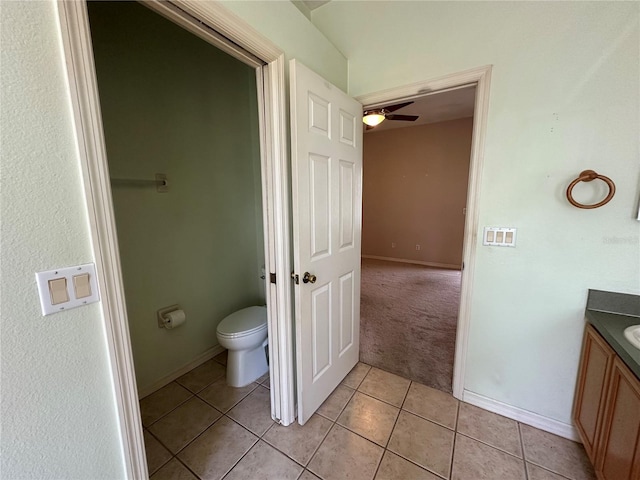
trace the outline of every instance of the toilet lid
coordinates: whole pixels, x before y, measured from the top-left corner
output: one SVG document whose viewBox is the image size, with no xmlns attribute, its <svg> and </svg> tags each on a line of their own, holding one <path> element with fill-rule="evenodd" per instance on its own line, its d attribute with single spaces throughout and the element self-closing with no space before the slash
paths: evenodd
<svg viewBox="0 0 640 480">
<path fill-rule="evenodd" d="M 267 311 L 265 306 L 252 306 L 237 311 L 224 318 L 219 324 L 217 328 L 218 334 L 237 337 L 247 335 L 266 328 L 267 326 Z"/>
</svg>

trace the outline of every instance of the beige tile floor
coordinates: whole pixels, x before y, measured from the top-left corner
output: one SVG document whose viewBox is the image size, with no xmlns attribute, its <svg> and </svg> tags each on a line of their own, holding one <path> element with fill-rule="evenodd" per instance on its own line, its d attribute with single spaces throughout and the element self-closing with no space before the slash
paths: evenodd
<svg viewBox="0 0 640 480">
<path fill-rule="evenodd" d="M 238 389 L 226 386 L 225 379 L 225 354 L 203 364 L 140 402 L 149 470 L 152 480 L 238 479 L 311 480 L 315 479 L 438 480 L 442 479 L 463 480 L 587 480 L 595 477 L 581 445 L 459 401 L 447 394 L 362 363 L 358 364 L 305 425 L 280 426 L 270 419 L 269 379 L 265 376 L 250 386 Z"/>
</svg>

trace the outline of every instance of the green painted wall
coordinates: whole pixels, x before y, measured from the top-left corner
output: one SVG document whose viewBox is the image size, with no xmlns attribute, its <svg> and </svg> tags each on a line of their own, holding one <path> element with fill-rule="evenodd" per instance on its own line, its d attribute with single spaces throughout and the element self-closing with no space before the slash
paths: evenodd
<svg viewBox="0 0 640 480">
<path fill-rule="evenodd" d="M 307 17 L 290 1 L 256 0 L 249 1 L 223 0 L 220 3 L 284 51 L 286 61 L 285 70 L 288 71 L 288 61 L 295 58 L 341 89 L 346 92 L 348 88 L 348 65 L 347 60 L 323 34 L 320 30 L 310 23 Z"/>
<path fill-rule="evenodd" d="M 116 185 L 112 188 L 130 328 L 138 388 L 143 389 L 185 365 L 217 343 L 215 329 L 221 318 L 240 308 L 265 302 L 260 270 L 264 262 L 258 119 L 255 70 L 203 41 L 139 4 L 126 2 L 91 2 L 89 6 L 90 19 L 111 178 L 152 179 L 156 173 L 166 173 L 170 184 L 169 193 L 157 193 L 154 187 Z M 178 303 L 187 313 L 187 323 L 171 331 L 157 327 L 156 310 Z"/>
<path fill-rule="evenodd" d="M 125 475 L 110 362 L 100 304 L 94 304 L 42 317 L 34 272 L 93 262 L 93 258 L 86 207 L 54 2 L 2 2 L 0 9 L 0 215 L 0 453 L 0 476 L 4 479 L 122 479 Z"/>
</svg>

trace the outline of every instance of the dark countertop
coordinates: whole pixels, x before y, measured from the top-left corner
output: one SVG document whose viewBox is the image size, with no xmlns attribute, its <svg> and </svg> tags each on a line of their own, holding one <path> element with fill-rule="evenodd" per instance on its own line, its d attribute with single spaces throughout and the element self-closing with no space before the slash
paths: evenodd
<svg viewBox="0 0 640 480">
<path fill-rule="evenodd" d="M 586 317 L 589 322 L 602 336 L 618 355 L 621 359 L 634 373 L 640 380 L 640 349 L 635 348 L 624 336 L 624 331 L 628 326 L 640 324 L 640 318 L 637 317 L 587 310 Z"/>
<path fill-rule="evenodd" d="M 640 379 L 640 350 L 632 345 L 624 336 L 624 331 L 627 327 L 640 324 L 640 296 L 590 290 L 585 315 L 588 321 L 602 336 L 634 374 Z"/>
</svg>

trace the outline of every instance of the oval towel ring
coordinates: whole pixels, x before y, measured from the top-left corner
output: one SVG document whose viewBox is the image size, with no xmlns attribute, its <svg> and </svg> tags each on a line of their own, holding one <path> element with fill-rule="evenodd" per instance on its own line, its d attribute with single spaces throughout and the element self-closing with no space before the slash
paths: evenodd
<svg viewBox="0 0 640 480">
<path fill-rule="evenodd" d="M 566 197 L 571 204 L 579 208 L 586 209 L 592 209 L 600 207 L 609 202 L 614 196 L 616 189 L 614 182 L 609 178 L 605 176 L 597 174 L 594 170 L 586 170 L 581 172 L 579 177 L 572 181 L 568 187 L 566 193 Z M 572 189 L 581 181 L 589 182 L 596 179 L 602 180 L 609 186 L 609 193 L 603 200 L 595 204 L 590 205 L 586 205 L 579 203 L 572 198 Z"/>
</svg>

